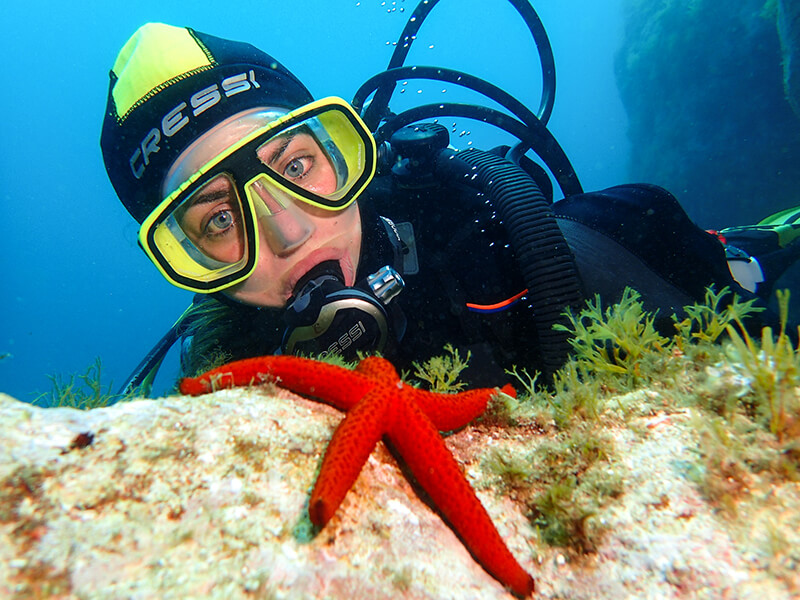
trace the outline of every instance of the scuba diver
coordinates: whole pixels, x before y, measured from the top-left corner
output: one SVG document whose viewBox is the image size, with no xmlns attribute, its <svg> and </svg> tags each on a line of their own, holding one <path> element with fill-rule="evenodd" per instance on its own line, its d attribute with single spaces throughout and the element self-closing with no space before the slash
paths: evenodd
<svg viewBox="0 0 800 600">
<path fill-rule="evenodd" d="M 425 0 L 412 12 L 387 70 L 366 82 L 350 103 L 333 97 L 314 100 L 304 85 L 276 59 L 248 44 L 219 38 L 187 28 L 151 22 L 139 28 L 121 50 L 113 66 L 101 143 L 106 170 L 120 200 L 140 226 L 138 243 L 169 283 L 195 293 L 191 306 L 140 363 L 121 391 L 146 394 L 169 347 L 181 343 L 181 375 L 193 375 L 225 361 L 276 353 L 344 355 L 379 352 L 401 369 L 441 353 L 446 343 L 473 358 L 463 376 L 471 385 L 494 385 L 512 365 L 552 374 L 569 355 L 566 333 L 553 328 L 568 307 L 578 311 L 586 298 L 599 294 L 606 304 L 618 301 L 627 285 L 640 292 L 646 310 L 659 312 L 657 324 L 666 332 L 683 306 L 702 301 L 708 285 L 763 304 L 779 274 L 800 254 L 794 241 L 794 210 L 761 227 L 733 229 L 713 235 L 692 223 L 671 193 L 657 186 L 636 183 L 585 194 L 568 159 L 546 126 L 553 106 L 555 80 L 553 55 L 541 22 L 527 0 L 510 0 L 527 24 L 537 46 L 543 77 L 542 102 L 536 114 L 494 85 L 461 72 L 438 68 L 402 66 L 416 32 L 437 2 Z M 508 111 L 466 104 L 423 105 L 394 115 L 388 105 L 397 81 L 417 78 L 444 80 L 479 91 Z M 490 150 L 452 150 L 447 128 L 437 122 L 442 116 L 479 119 L 512 134 L 519 143 Z M 775 316 L 767 310 L 752 320 L 755 328 L 770 323 Z M 564 197 L 556 203 L 551 175 Z"/>
</svg>

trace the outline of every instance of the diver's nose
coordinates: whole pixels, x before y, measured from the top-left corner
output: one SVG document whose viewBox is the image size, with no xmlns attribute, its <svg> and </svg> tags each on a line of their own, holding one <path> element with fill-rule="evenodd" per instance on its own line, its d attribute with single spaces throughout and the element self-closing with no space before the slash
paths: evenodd
<svg viewBox="0 0 800 600">
<path fill-rule="evenodd" d="M 251 184 L 250 188 L 261 201 L 254 203 L 261 230 L 272 252 L 277 256 L 281 256 L 289 254 L 304 243 L 314 232 L 314 224 L 309 218 L 295 203 L 291 198 L 279 192 L 271 193 L 260 179 Z"/>
</svg>

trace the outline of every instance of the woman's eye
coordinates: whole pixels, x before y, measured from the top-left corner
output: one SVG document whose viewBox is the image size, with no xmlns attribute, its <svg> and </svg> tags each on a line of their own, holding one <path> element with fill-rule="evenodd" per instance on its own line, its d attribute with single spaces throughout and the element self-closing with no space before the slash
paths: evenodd
<svg viewBox="0 0 800 600">
<path fill-rule="evenodd" d="M 297 179 L 307 174 L 311 162 L 309 158 L 296 158 L 289 162 L 284 169 L 283 175 L 289 179 Z"/>
<path fill-rule="evenodd" d="M 218 212 L 210 219 L 205 228 L 206 234 L 215 235 L 222 233 L 231 227 L 234 223 L 234 217 L 232 212 L 228 210 L 222 210 Z"/>
</svg>

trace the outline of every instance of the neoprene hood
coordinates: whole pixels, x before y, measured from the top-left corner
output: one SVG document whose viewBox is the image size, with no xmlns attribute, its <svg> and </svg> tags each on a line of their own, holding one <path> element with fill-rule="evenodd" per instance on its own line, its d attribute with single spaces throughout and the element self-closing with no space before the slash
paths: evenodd
<svg viewBox="0 0 800 600">
<path fill-rule="evenodd" d="M 184 28 L 149 22 L 137 30 L 121 50 L 110 73 L 110 86 L 101 137 L 101 146 L 106 169 L 117 194 L 128 211 L 140 224 L 161 200 L 161 185 L 168 170 L 177 157 L 200 135 L 228 117 L 249 109 L 263 107 L 293 109 L 313 101 L 311 94 L 295 76 L 273 58 L 250 44 L 227 40 Z"/>
</svg>

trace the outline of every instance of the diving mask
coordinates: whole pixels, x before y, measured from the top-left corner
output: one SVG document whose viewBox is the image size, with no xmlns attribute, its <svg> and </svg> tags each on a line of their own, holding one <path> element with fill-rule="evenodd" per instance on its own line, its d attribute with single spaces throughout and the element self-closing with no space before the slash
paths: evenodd
<svg viewBox="0 0 800 600">
<path fill-rule="evenodd" d="M 177 287 L 207 294 L 227 288 L 249 277 L 256 266 L 261 242 L 265 241 L 276 254 L 289 252 L 308 238 L 314 228 L 296 202 L 300 202 L 330 211 L 340 211 L 352 204 L 374 176 L 376 150 L 372 135 L 353 109 L 340 98 L 326 98 L 312 103 L 271 120 L 242 137 L 194 171 L 184 182 L 171 191 L 143 223 L 139 233 L 140 244 L 165 277 Z"/>
</svg>

